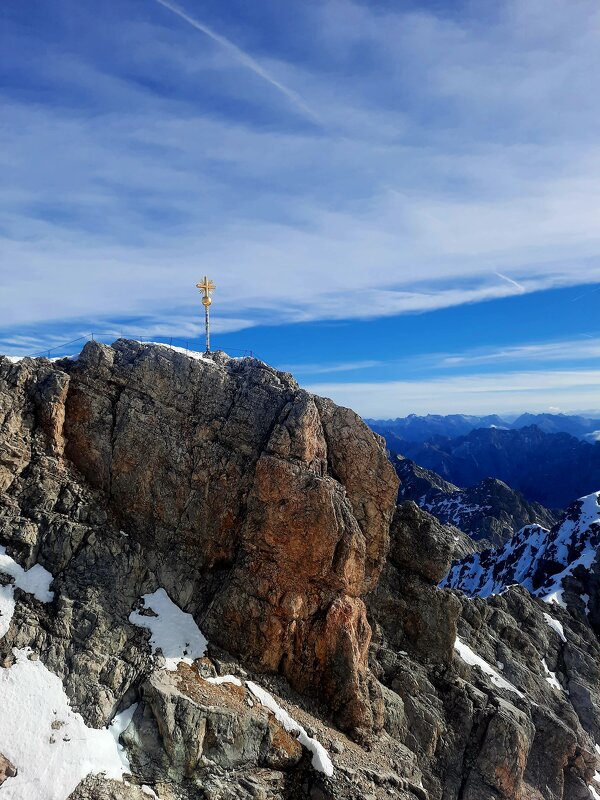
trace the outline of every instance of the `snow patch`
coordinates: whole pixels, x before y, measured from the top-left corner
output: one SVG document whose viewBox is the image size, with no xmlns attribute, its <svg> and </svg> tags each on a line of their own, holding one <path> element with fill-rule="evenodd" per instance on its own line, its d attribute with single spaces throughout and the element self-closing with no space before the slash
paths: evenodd
<svg viewBox="0 0 600 800">
<path fill-rule="evenodd" d="M 130 723 L 137 708 L 138 704 L 134 703 L 126 709 L 115 716 L 112 721 L 109 727 L 109 731 L 114 739 L 124 772 L 130 772 L 130 766 L 125 747 L 119 743 L 119 736 L 126 730 Z"/>
<path fill-rule="evenodd" d="M 151 631 L 150 643 L 154 653 L 160 650 L 165 660 L 164 668 L 170 671 L 176 671 L 178 664 L 182 662 L 190 665 L 205 654 L 207 641 L 199 629 L 191 614 L 183 612 L 171 599 L 162 587 L 151 593 L 141 597 L 144 608 L 152 612 L 153 616 L 147 616 L 136 610 L 130 614 L 129 621 L 133 624 Z"/>
<path fill-rule="evenodd" d="M 40 601 L 45 603 L 53 601 L 54 593 L 48 589 L 54 577 L 45 568 L 38 564 L 26 570 L 7 554 L 5 546 L 0 546 L 0 573 L 10 576 L 14 579 L 14 583 L 4 586 L 0 586 L 0 639 L 4 637 L 8 631 L 15 610 L 14 589 L 17 587 L 31 594 Z"/>
<path fill-rule="evenodd" d="M 31 650 L 14 648 L 16 662 L 10 668 L 0 669 L 0 695 L 2 699 L 2 712 L 0 716 L 0 750 L 19 770 L 16 776 L 8 779 L 0 790 L 0 794 L 11 800 L 65 800 L 88 774 L 105 773 L 108 779 L 120 780 L 126 771 L 113 734 L 109 729 L 88 728 L 80 715 L 72 710 L 60 679 L 49 671 L 40 660 L 29 660 Z"/>
<path fill-rule="evenodd" d="M 232 684 L 241 687 L 243 682 L 235 676 L 231 675 L 226 675 L 224 676 L 220 676 L 204 678 L 202 679 L 211 684 L 220 685 L 226 683 Z"/>
<path fill-rule="evenodd" d="M 267 691 L 251 681 L 247 681 L 246 685 L 261 704 L 273 712 L 277 720 L 288 732 L 299 731 L 298 742 L 312 753 L 312 765 L 314 769 L 332 777 L 334 769 L 330 758 L 324 747 L 316 740 L 308 735 L 305 729 L 290 716 L 275 700 Z"/>
<path fill-rule="evenodd" d="M 564 633 L 564 629 L 561 623 L 546 613 L 543 614 L 545 620 L 549 627 L 553 629 L 556 632 L 563 643 L 568 643 Z"/>
<path fill-rule="evenodd" d="M 50 572 L 37 563 L 28 570 L 24 570 L 14 559 L 6 554 L 6 548 L 0 545 L 0 572 L 9 575 L 15 579 L 14 586 L 19 588 L 26 592 L 33 594 L 35 598 L 44 603 L 51 602 L 55 594 L 48 589 L 53 579 L 53 577 Z"/>
<path fill-rule="evenodd" d="M 550 671 L 545 660 L 546 659 L 542 659 L 542 663 L 546 676 L 546 680 L 552 688 L 562 692 L 563 688 L 560 684 L 554 672 Z"/>
<path fill-rule="evenodd" d="M 507 690 L 515 693 L 522 698 L 525 696 L 515 686 L 504 678 L 489 664 L 475 653 L 472 649 L 457 636 L 454 647 L 458 654 L 465 662 L 471 666 L 476 666 L 480 668 L 482 672 L 488 676 L 493 684 L 499 688 Z"/>
</svg>

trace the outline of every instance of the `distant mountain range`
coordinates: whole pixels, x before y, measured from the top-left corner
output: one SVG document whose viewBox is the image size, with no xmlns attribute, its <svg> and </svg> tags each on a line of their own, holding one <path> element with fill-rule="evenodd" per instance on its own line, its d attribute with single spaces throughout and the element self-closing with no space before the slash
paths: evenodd
<svg viewBox="0 0 600 800">
<path fill-rule="evenodd" d="M 600 582 L 593 567 L 600 542 L 600 492 L 596 492 L 575 502 L 568 510 L 563 521 L 548 530 L 538 525 L 526 526 L 501 547 L 470 555 L 455 563 L 440 586 L 460 590 L 470 596 L 488 597 L 501 592 L 511 585 L 520 584 L 532 594 L 549 602 L 564 606 L 566 594 L 579 601 L 583 610 L 588 610 L 591 596 L 595 600 L 600 590 Z"/>
<path fill-rule="evenodd" d="M 446 524 L 452 525 L 469 535 L 474 541 L 484 546 L 499 546 L 512 537 L 516 531 L 527 525 L 534 524 L 551 527 L 557 522 L 558 515 L 537 503 L 529 503 L 520 492 L 515 491 L 502 481 L 488 477 L 475 486 L 463 490 L 438 475 L 401 456 L 395 456 L 392 462 L 401 481 L 399 500 L 411 500 Z"/>
<path fill-rule="evenodd" d="M 413 414 L 406 417 L 386 420 L 366 420 L 371 428 L 385 437 L 389 446 L 397 440 L 416 442 L 424 442 L 435 436 L 442 436 L 452 438 L 465 435 L 476 429 L 485 428 L 500 428 L 510 430 L 515 430 L 535 425 L 546 433 L 567 433 L 578 438 L 592 442 L 600 439 L 600 417 L 593 418 L 576 415 L 554 414 L 537 414 L 525 413 L 513 420 L 504 419 L 497 415 L 477 416 L 456 414 L 452 415 L 431 415 L 421 416 Z"/>
<path fill-rule="evenodd" d="M 401 454 L 427 469 L 432 470 L 445 480 L 459 487 L 473 487 L 486 478 L 497 478 L 522 493 L 528 501 L 541 503 L 547 508 L 566 508 L 576 498 L 590 493 L 600 487 L 600 442 L 588 443 L 564 433 L 546 433 L 535 425 L 520 429 L 508 430 L 497 428 L 477 429 L 464 436 L 453 438 L 437 436 L 424 443 L 395 440 L 394 436 L 385 439 L 392 454 Z"/>
</svg>

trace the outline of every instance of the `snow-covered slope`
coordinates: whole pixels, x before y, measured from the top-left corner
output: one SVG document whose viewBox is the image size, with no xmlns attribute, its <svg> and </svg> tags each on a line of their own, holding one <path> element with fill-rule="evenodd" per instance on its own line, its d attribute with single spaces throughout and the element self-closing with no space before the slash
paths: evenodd
<svg viewBox="0 0 600 800">
<path fill-rule="evenodd" d="M 570 507 L 563 521 L 549 530 L 537 525 L 526 526 L 501 547 L 474 554 L 455 563 L 442 583 L 442 587 L 458 589 L 471 596 L 487 597 L 499 593 L 512 584 L 521 584 L 533 594 L 550 602 L 563 603 L 564 579 L 573 575 L 578 566 L 589 570 L 595 560 L 600 541 L 600 491 L 579 500 Z"/>
<path fill-rule="evenodd" d="M 534 524 L 550 527 L 556 523 L 558 515 L 538 503 L 530 503 L 519 493 L 500 480 L 488 478 L 475 485 L 462 489 L 448 482 L 431 470 L 425 469 L 409 459 L 398 456 L 392 462 L 401 481 L 399 498 L 416 502 L 420 507 L 437 517 L 442 523 L 455 526 L 481 545 L 475 549 L 502 545 L 524 526 Z"/>
</svg>

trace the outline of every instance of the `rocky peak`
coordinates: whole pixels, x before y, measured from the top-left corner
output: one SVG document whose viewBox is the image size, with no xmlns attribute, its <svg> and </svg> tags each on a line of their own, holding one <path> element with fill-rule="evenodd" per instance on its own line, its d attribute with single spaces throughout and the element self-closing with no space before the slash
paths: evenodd
<svg viewBox="0 0 600 800">
<path fill-rule="evenodd" d="M 486 478 L 472 487 L 460 488 L 445 480 L 434 472 L 418 465 L 409 459 L 396 455 L 393 462 L 401 482 L 399 493 L 401 499 L 412 500 L 425 510 L 434 515 L 443 523 L 452 525 L 467 534 L 482 547 L 502 544 L 525 525 L 534 524 L 550 527 L 557 521 L 558 514 L 535 502 L 528 502 L 520 492 L 515 491 L 502 481 L 494 478 Z"/>
<path fill-rule="evenodd" d="M 88 342 L 78 359 L 52 364 L 45 360 L 2 361 L 4 432 L 0 481 L 24 518 L 39 514 L 39 503 L 32 495 L 31 476 L 47 470 L 37 491 L 48 514 L 56 513 L 65 494 L 78 493 L 67 481 L 83 483 L 109 524 L 139 546 L 147 569 L 179 605 L 193 611 L 212 641 L 263 671 L 282 672 L 299 690 L 320 693 L 344 728 L 367 731 L 373 727 L 367 687 L 367 653 L 371 633 L 361 597 L 374 586 L 384 563 L 397 483 L 381 442 L 354 413 L 301 390 L 290 375 L 276 371 L 256 359 L 232 359 L 223 354 L 191 357 L 162 346 L 119 340 L 112 347 Z M 70 567 L 54 555 L 45 559 L 51 571 Z M 36 540 L 29 557 L 41 546 Z"/>
<path fill-rule="evenodd" d="M 559 605 L 565 605 L 565 594 L 573 600 L 573 589 L 579 581 L 578 607 L 589 607 L 590 591 L 596 598 L 597 592 L 594 567 L 600 542 L 600 492 L 580 499 L 568 509 L 563 520 L 549 530 L 537 525 L 527 525 L 516 534 L 502 547 L 471 555 L 456 562 L 442 583 L 446 587 L 458 589 L 471 597 L 485 597 L 500 593 L 511 585 L 520 584 L 533 595 Z"/>
<path fill-rule="evenodd" d="M 77 360 L 0 360 L 0 691 L 4 707 L 0 719 L 0 791 L 21 800 L 139 800 L 154 795 L 163 800 L 478 800 L 583 800 L 598 766 L 593 742 L 600 740 L 600 647 L 590 623 L 599 598 L 590 595 L 590 615 L 553 606 L 552 626 L 544 617 L 549 607 L 520 588 L 484 600 L 437 586 L 463 544 L 458 532 L 408 501 L 395 508 L 398 482 L 380 441 L 353 412 L 302 390 L 291 377 L 252 359 L 189 355 L 159 346 L 120 341 L 109 347 L 90 342 Z"/>
</svg>

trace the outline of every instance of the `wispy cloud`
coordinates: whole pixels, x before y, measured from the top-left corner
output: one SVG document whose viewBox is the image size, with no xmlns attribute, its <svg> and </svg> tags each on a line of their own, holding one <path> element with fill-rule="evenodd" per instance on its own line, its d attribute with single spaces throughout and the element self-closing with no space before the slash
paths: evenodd
<svg viewBox="0 0 600 800">
<path fill-rule="evenodd" d="M 595 0 L 503 1 L 493 19 L 404 12 L 341 0 L 293 5 L 304 24 L 303 34 L 288 24 L 289 47 L 259 61 L 218 33 L 219 20 L 199 21 L 168 0 L 155 0 L 142 24 L 119 5 L 98 25 L 115 51 L 110 60 L 93 59 L 85 49 L 56 47 L 41 25 L 21 61 L 27 68 L 32 91 L 5 97 L 0 139 L 2 242 L 0 317 L 5 328 L 100 317 L 105 325 L 146 314 L 167 327 L 195 314 L 195 283 L 206 270 L 217 274 L 220 319 L 279 322 L 380 316 L 430 310 L 544 289 L 600 281 L 600 234 L 596 210 L 600 201 L 600 147 L 591 133 L 600 121 L 598 104 L 589 102 L 589 76 L 600 71 L 600 53 L 595 32 L 600 13 Z M 319 128 L 282 111 L 281 96 L 306 116 L 325 120 Z M 23 42 L 8 31 L 3 47 L 22 56 Z M 203 49 L 188 24 L 219 45 Z M 187 23 L 169 27 L 159 5 Z M 363 65 L 355 61 L 356 51 L 370 54 Z M 273 4 L 274 12 L 288 15 L 287 5 Z"/>
<path fill-rule="evenodd" d="M 525 344 L 500 348 L 494 348 L 474 349 L 466 353 L 443 356 L 439 362 L 442 367 L 461 367 L 477 365 L 491 365 L 504 362 L 509 363 L 530 362 L 539 363 L 563 361 L 567 363 L 595 359 L 600 359 L 600 338 L 582 334 L 582 338 L 540 343 Z"/>
<path fill-rule="evenodd" d="M 329 364 L 324 363 L 300 364 L 288 364 L 278 365 L 278 368 L 292 373 L 301 377 L 306 375 L 325 374 L 347 372 L 369 369 L 379 366 L 383 362 L 375 360 L 361 360 L 363 361 L 344 362 Z"/>
<path fill-rule="evenodd" d="M 565 410 L 600 409 L 600 370 L 519 372 L 459 376 L 448 379 L 413 381 L 317 383 L 307 387 L 310 391 L 330 397 L 340 404 L 353 408 L 364 416 L 375 418 L 388 418 L 414 413 L 470 413 L 475 414 L 537 412 L 547 410 L 551 405 Z"/>
<path fill-rule="evenodd" d="M 230 54 L 241 65 L 250 70 L 277 90 L 301 113 L 311 118 L 312 122 L 322 122 L 314 111 L 303 99 L 300 95 L 270 74 L 258 61 L 227 38 L 196 18 L 191 16 L 179 6 L 167 0 L 154 0 L 158 3 L 180 17 L 193 27 L 207 36 Z"/>
</svg>

